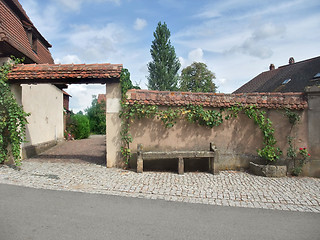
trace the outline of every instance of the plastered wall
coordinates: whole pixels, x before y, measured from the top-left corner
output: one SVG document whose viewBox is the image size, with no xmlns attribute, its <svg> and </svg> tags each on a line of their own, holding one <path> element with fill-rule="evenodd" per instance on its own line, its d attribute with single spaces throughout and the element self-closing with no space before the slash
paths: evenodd
<svg viewBox="0 0 320 240">
<path fill-rule="evenodd" d="M 36 145 L 52 141 L 57 141 L 63 139 L 63 95 L 60 89 L 50 84 L 26 85 L 22 84 L 22 102 L 25 112 L 32 113 L 28 118 L 28 123 L 26 131 L 27 140 L 28 142 L 23 144 L 23 148 L 31 145 Z"/>
<path fill-rule="evenodd" d="M 246 115 L 242 113 L 236 119 L 225 120 L 220 126 L 211 128 L 202 126 L 182 120 L 178 121 L 174 127 L 166 129 L 162 123 L 156 119 L 149 119 L 135 120 L 130 127 L 133 140 L 130 146 L 133 152 L 136 152 L 137 144 L 142 143 L 144 151 L 196 150 L 209 150 L 209 143 L 212 142 L 217 146 L 219 155 L 215 164 L 216 170 L 238 170 L 242 168 L 247 169 L 250 161 L 261 161 L 257 154 L 257 149 L 262 147 L 263 139 L 261 131 L 258 126 L 254 124 L 253 120 L 249 119 Z M 275 136 L 277 141 L 277 145 L 283 150 L 282 161 L 286 164 L 290 164 L 285 161 L 288 145 L 287 136 L 291 136 L 296 137 L 295 143 L 295 147 L 308 147 L 308 131 L 307 110 L 298 110 L 301 117 L 300 122 L 292 128 L 292 126 L 285 114 L 285 110 L 275 109 L 266 110 L 267 115 L 271 120 L 275 129 Z M 309 175 L 310 164 L 305 167 L 305 175 Z"/>
</svg>

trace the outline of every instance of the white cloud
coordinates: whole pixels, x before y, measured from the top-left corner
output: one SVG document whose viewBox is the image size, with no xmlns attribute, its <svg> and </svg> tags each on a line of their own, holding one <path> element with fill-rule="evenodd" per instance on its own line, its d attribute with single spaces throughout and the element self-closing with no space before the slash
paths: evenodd
<svg viewBox="0 0 320 240">
<path fill-rule="evenodd" d="M 179 59 L 179 60 L 181 64 L 181 69 L 182 69 L 190 65 L 194 62 L 205 62 L 205 60 L 203 58 L 203 50 L 200 48 L 196 48 L 198 49 L 191 50 L 188 54 L 187 60 L 180 56 Z"/>
<path fill-rule="evenodd" d="M 79 112 L 80 110 L 83 111 L 91 105 L 92 99 L 92 95 L 105 94 L 106 90 L 106 86 L 104 85 L 96 85 L 98 84 L 91 85 L 87 85 L 75 84 L 77 85 L 72 84 L 74 85 L 69 85 L 68 89 L 66 91 L 73 97 L 71 98 L 70 99 L 70 109 L 75 113 Z"/>
<path fill-rule="evenodd" d="M 254 30 L 250 37 L 244 40 L 242 44 L 237 46 L 233 46 L 228 52 L 238 52 L 262 59 L 269 58 L 273 55 L 273 39 L 277 39 L 281 38 L 284 34 L 286 29 L 283 25 L 277 25 L 270 23 L 268 23 L 261 26 Z"/>
<path fill-rule="evenodd" d="M 60 60 L 59 58 L 55 59 L 54 63 L 55 62 L 57 64 L 72 64 L 72 63 L 76 64 L 80 64 L 81 62 L 80 58 L 76 55 L 65 55 L 67 56 L 63 56 Z"/>
<path fill-rule="evenodd" d="M 59 16 L 58 18 L 59 11 L 58 11 L 56 6 L 51 4 L 49 4 L 42 8 L 40 8 L 38 2 L 34 0 L 20 0 L 21 3 L 24 9 L 31 20 L 35 26 L 46 40 L 47 40 L 51 43 L 52 40 L 56 39 L 59 34 L 60 30 L 60 26 L 61 22 Z"/>
<path fill-rule="evenodd" d="M 182 57 L 180 55 L 179 59 L 180 65 L 181 63 L 181 68 L 185 68 L 188 64 L 187 65 L 187 60 L 186 60 Z"/>
<path fill-rule="evenodd" d="M 201 62 L 205 61 L 203 59 L 203 50 L 200 48 L 196 48 L 198 49 L 195 49 L 189 52 L 188 56 L 188 60 L 192 61 L 193 62 Z"/>
<path fill-rule="evenodd" d="M 82 7 L 83 3 L 101 2 L 108 2 L 113 3 L 117 5 L 119 5 L 121 4 L 121 0 L 58 0 L 59 3 L 65 7 L 64 10 L 76 11 L 80 11 L 80 10 Z"/>
<path fill-rule="evenodd" d="M 134 29 L 137 30 L 143 30 L 147 25 L 147 21 L 145 19 L 137 18 L 134 24 Z"/>
<path fill-rule="evenodd" d="M 59 0 L 57 1 L 65 7 L 62 9 L 66 10 L 79 11 L 81 7 L 81 5 L 83 1 L 81 0 Z"/>
<path fill-rule="evenodd" d="M 280 25 L 276 25 L 272 23 L 267 23 L 258 28 L 253 32 L 252 37 L 253 39 L 258 41 L 268 39 L 266 38 L 276 37 L 280 36 L 284 34 L 286 30 L 285 26 L 281 24 Z"/>
<path fill-rule="evenodd" d="M 123 45 L 133 41 L 134 37 L 130 37 L 130 33 L 128 33 L 122 26 L 113 23 L 109 23 L 101 27 L 97 26 L 95 27 L 87 25 L 74 25 L 71 33 L 65 36 L 65 47 L 71 55 L 74 53 L 86 62 L 105 62 L 110 61 L 114 62 L 122 56 L 123 52 Z"/>
</svg>

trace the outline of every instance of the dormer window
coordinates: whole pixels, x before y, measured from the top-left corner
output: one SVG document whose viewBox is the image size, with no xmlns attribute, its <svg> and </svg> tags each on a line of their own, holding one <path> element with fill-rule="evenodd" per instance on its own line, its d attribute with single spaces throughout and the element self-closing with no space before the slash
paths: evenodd
<svg viewBox="0 0 320 240">
<path fill-rule="evenodd" d="M 22 21 L 24 27 L 31 47 L 34 52 L 37 53 L 37 38 L 34 33 L 34 29 L 33 29 L 32 25 L 24 21 Z"/>
<path fill-rule="evenodd" d="M 284 80 L 282 83 L 282 85 L 285 85 L 291 81 L 290 77 L 289 79 Z"/>
<path fill-rule="evenodd" d="M 36 54 L 37 52 L 37 39 L 33 34 L 32 39 L 32 41 L 31 45 L 32 49 Z"/>
<path fill-rule="evenodd" d="M 316 78 L 320 78 L 320 72 L 316 74 L 315 74 L 313 78 L 315 79 Z"/>
</svg>

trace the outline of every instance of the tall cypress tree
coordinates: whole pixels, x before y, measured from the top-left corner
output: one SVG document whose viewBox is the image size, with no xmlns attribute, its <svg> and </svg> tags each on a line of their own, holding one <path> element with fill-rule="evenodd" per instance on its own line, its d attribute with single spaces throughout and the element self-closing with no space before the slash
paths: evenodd
<svg viewBox="0 0 320 240">
<path fill-rule="evenodd" d="M 155 39 L 153 40 L 150 51 L 153 60 L 148 63 L 149 76 L 148 77 L 148 88 L 152 90 L 168 91 L 172 91 L 177 90 L 178 77 L 177 73 L 181 65 L 176 55 L 175 50 L 170 41 L 170 32 L 165 22 L 162 25 L 160 21 L 153 35 Z"/>
</svg>

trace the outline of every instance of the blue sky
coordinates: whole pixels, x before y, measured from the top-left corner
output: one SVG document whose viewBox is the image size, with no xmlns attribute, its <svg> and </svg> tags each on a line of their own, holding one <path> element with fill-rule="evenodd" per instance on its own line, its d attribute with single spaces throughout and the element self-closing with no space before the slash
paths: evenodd
<svg viewBox="0 0 320 240">
<path fill-rule="evenodd" d="M 50 50 L 56 63 L 122 63 L 124 67 L 129 69 L 133 83 L 138 83 L 142 88 L 146 88 L 148 71 L 147 64 L 151 60 L 150 49 L 153 38 L 153 33 L 159 21 L 166 22 L 171 32 L 171 42 L 175 49 L 183 68 L 189 65 L 194 61 L 200 61 L 206 63 L 209 69 L 215 73 L 219 92 L 230 93 L 260 73 L 267 70 L 271 62 L 277 67 L 287 64 L 290 57 L 294 57 L 297 62 L 320 55 L 320 2 L 316 0 L 300 0 L 278 1 L 270 0 L 266 1 L 248 0 L 239 1 L 233 0 L 197 0 L 48 0 L 19 0 L 36 27 L 53 46 Z M 67 90 L 73 97 L 70 103 L 72 109 L 76 112 L 90 106 L 92 94 L 105 93 L 105 87 L 100 85 L 71 85 Z"/>
</svg>

